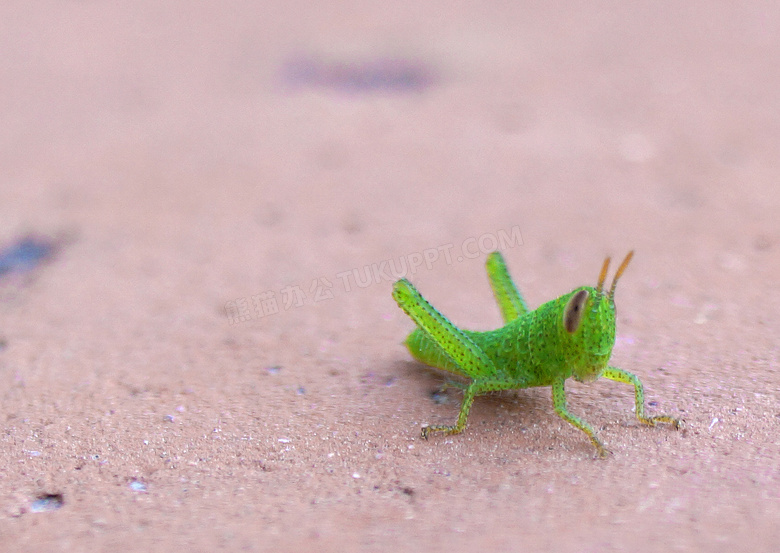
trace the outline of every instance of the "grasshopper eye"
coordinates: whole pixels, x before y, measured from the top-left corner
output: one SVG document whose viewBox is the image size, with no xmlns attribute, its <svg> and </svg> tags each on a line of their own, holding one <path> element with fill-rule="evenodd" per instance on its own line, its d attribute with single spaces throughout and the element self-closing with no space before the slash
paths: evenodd
<svg viewBox="0 0 780 553">
<path fill-rule="evenodd" d="M 563 320 L 565 328 L 569 333 L 574 333 L 579 327 L 585 307 L 585 304 L 589 296 L 589 292 L 586 290 L 581 290 L 573 295 L 566 306 Z"/>
</svg>

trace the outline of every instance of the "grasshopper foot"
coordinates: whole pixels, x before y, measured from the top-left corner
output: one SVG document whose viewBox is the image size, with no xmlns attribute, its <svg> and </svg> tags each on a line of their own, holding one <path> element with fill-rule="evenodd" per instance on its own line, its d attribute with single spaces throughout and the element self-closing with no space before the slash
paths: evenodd
<svg viewBox="0 0 780 553">
<path fill-rule="evenodd" d="M 425 426 L 421 428 L 421 437 L 427 440 L 431 433 L 439 432 L 446 436 L 447 435 L 455 434 L 459 433 L 463 429 L 459 429 L 455 426 Z"/>
<path fill-rule="evenodd" d="M 640 422 L 646 425 L 655 427 L 657 423 L 664 423 L 671 424 L 676 430 L 680 429 L 682 423 L 681 420 L 670 416 L 660 415 L 662 416 L 647 417 L 643 417 L 639 418 Z"/>
<path fill-rule="evenodd" d="M 605 459 L 610 456 L 612 452 L 605 447 L 597 438 L 593 437 L 591 440 L 596 449 L 597 458 L 601 459 Z"/>
</svg>

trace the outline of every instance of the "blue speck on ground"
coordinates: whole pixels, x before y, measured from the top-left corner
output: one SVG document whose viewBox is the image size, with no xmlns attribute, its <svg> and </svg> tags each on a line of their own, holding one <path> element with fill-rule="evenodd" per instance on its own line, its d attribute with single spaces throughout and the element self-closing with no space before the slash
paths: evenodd
<svg viewBox="0 0 780 553">
<path fill-rule="evenodd" d="M 53 256 L 57 248 L 57 244 L 53 241 L 32 236 L 28 236 L 18 240 L 12 245 L 0 251 L 0 277 L 12 272 L 21 273 L 29 272 L 45 261 Z"/>
</svg>

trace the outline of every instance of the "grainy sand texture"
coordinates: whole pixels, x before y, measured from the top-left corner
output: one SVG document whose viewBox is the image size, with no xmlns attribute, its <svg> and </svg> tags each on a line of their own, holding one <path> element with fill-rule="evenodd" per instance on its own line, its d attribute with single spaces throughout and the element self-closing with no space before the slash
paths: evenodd
<svg viewBox="0 0 780 553">
<path fill-rule="evenodd" d="M 773 551 L 780 539 L 780 365 L 777 342 L 780 325 L 780 63 L 780 8 L 773 3 L 689 2 L 182 2 L 5 1 L 0 9 L 0 551 L 531 551 L 536 552 Z M 618 324 L 613 364 L 635 373 L 645 382 L 648 411 L 682 417 L 684 429 L 646 428 L 634 419 L 631 387 L 605 380 L 567 384 L 570 409 L 593 424 L 612 456 L 599 461 L 586 437 L 554 414 L 548 387 L 478 397 L 463 435 L 420 439 L 421 425 L 453 423 L 461 400 L 458 389 L 436 394 L 445 376 L 414 361 L 401 343 L 413 325 L 391 298 L 392 281 L 403 272 L 442 313 L 464 328 L 483 330 L 502 324 L 483 269 L 486 255 L 499 248 L 531 307 L 597 280 L 603 258 L 637 251 L 617 290 Z"/>
</svg>

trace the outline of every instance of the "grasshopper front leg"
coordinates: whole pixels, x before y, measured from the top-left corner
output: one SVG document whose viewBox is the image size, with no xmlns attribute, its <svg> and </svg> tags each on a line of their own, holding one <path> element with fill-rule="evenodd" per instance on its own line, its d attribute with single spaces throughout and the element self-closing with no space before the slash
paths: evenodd
<svg viewBox="0 0 780 553">
<path fill-rule="evenodd" d="M 554 410 L 560 417 L 585 433 L 590 439 L 593 445 L 596 447 L 599 457 L 603 458 L 607 457 L 610 453 L 597 437 L 595 432 L 591 425 L 568 411 L 564 386 L 565 380 L 562 376 L 554 380 L 552 384 L 552 391 Z"/>
<path fill-rule="evenodd" d="M 601 375 L 611 380 L 625 383 L 633 385 L 635 390 L 635 405 L 636 417 L 640 422 L 649 426 L 655 426 L 657 422 L 672 424 L 675 429 L 679 429 L 680 423 L 679 419 L 664 415 L 649 417 L 645 416 L 644 394 L 643 385 L 637 376 L 627 371 L 611 366 L 603 371 Z"/>
</svg>

